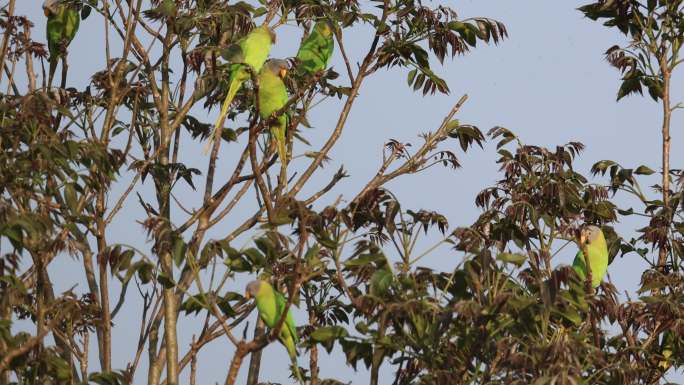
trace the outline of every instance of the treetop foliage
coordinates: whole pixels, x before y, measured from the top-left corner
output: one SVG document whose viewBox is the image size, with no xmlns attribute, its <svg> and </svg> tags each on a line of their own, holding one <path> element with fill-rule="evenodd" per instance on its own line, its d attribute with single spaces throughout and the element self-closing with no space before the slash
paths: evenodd
<svg viewBox="0 0 684 385">
<path fill-rule="evenodd" d="M 300 370 L 311 385 L 348 383 L 334 373 L 321 373 L 322 348 L 339 363 L 359 371 L 372 384 L 659 384 L 684 361 L 683 187 L 681 170 L 670 167 L 670 115 L 681 106 L 670 101 L 671 75 L 678 65 L 683 11 L 681 1 L 602 0 L 579 8 L 580 13 L 629 37 L 629 46 L 609 48 L 605 56 L 623 77 L 616 99 L 646 90 L 663 108 L 661 165 L 621 165 L 611 160 L 598 160 L 587 174 L 574 165 L 585 145 L 575 141 L 549 148 L 528 144 L 504 126 L 484 131 L 456 118 L 468 96 L 458 96 L 440 124 L 413 144 L 388 137 L 380 166 L 355 194 L 322 204 L 331 191 L 349 177 L 343 167 L 329 171 L 330 155 L 367 80 L 384 70 L 404 73 L 409 88 L 424 97 L 454 92 L 431 64 L 456 59 L 485 44 L 497 44 L 509 37 L 503 22 L 484 17 L 464 18 L 452 7 L 411 0 L 328 0 L 236 2 L 213 0 L 69 0 L 55 3 L 58 9 L 77 12 L 82 23 L 102 23 L 107 32 L 99 51 L 106 63 L 82 89 L 69 83 L 70 63 L 81 59 L 69 53 L 78 42 L 59 30 L 39 31 L 28 17 L 15 14 L 15 0 L 5 0 L 1 10 L 0 82 L 8 87 L 0 99 L 0 384 L 163 384 L 196 383 L 198 372 L 220 372 L 226 385 L 287 378 L 287 361 L 262 362 L 261 350 L 277 340 L 289 309 L 297 314 Z M 403 205 L 386 184 L 438 166 L 457 171 L 462 155 L 487 143 L 495 141 L 500 179 L 472 198 L 481 215 L 472 223 L 459 223 L 435 211 Z M 330 21 L 337 65 L 310 74 L 292 53 L 283 79 L 289 98 L 269 117 L 259 115 L 260 92 L 267 91 L 237 45 L 256 28 L 264 25 L 278 37 L 284 25 L 296 26 L 305 40 L 319 20 Z M 634 298 L 624 298 L 607 277 L 597 289 L 555 258 L 565 248 L 582 251 L 579 233 L 589 225 L 599 226 L 606 238 L 610 263 L 629 263 L 637 257 L 648 264 Z M 258 309 L 245 297 L 243 280 L 266 279 L 288 299 L 279 322 L 272 329 L 251 322 Z M 209 138 L 213 126 L 207 114 L 224 102 L 237 67 L 249 73 L 228 109 L 227 119 L 206 157 L 195 150 Z M 123 361 L 112 358 L 112 330 L 130 330 L 131 355 Z M 111 234 L 117 224 L 144 231 L 150 241 L 143 247 L 131 246 Z M 321 102 L 341 107 L 332 127 L 317 126 L 309 112 Z M 196 357 L 210 343 L 225 348 L 224 369 L 211 368 Z M 280 158 L 269 126 L 287 115 L 285 142 L 289 160 Z M 615 231 L 615 224 L 628 215 L 643 219 L 633 238 Z M 47 269 L 59 258 L 71 258 L 81 271 L 65 277 Z M 320 147 L 312 146 L 303 127 L 314 127 L 326 135 Z M 432 253 L 445 256 L 439 269 L 421 266 L 422 258 Z M 640 184 L 659 169 L 663 182 L 647 190 Z M 122 312 L 140 314 L 137 326 L 119 322 Z M 639 207 L 620 207 L 622 196 L 634 197 Z M 139 218 L 124 217 L 122 207 L 137 207 Z M 46 62 L 59 62 L 54 78 L 46 72 Z M 51 28 L 68 28 L 53 12 Z M 350 32 L 367 34 L 364 41 L 349 41 Z M 427 239 L 438 241 L 424 252 L 417 247 Z M 179 344 L 179 334 L 193 336 L 190 345 Z M 49 49 L 44 37 L 57 37 Z M 204 167 L 193 166 L 201 155 Z M 198 192 L 188 199 L 187 187 Z M 141 191 L 146 182 L 153 194 Z"/>
</svg>

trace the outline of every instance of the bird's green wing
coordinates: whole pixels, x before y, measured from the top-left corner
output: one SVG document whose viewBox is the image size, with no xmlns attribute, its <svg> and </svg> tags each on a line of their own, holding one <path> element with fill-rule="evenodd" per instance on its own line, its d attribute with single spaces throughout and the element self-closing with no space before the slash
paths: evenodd
<svg viewBox="0 0 684 385">
<path fill-rule="evenodd" d="M 46 31 L 50 55 L 59 56 L 59 46 L 63 43 L 67 46 L 69 45 L 75 36 L 78 30 L 80 22 L 80 16 L 78 11 L 72 7 L 66 4 L 63 4 L 58 7 L 57 13 L 48 17 Z"/>
<path fill-rule="evenodd" d="M 296 329 L 292 313 L 288 308 L 288 313 L 287 313 L 284 326 L 287 330 L 294 341 L 296 345 L 298 342 L 298 338 Z M 279 318 L 285 309 L 287 302 L 284 296 L 281 293 L 277 292 L 275 294 L 277 313 Z"/>
<path fill-rule="evenodd" d="M 50 56 L 50 60 L 57 59 L 59 55 L 59 45 L 62 38 L 63 26 L 63 19 L 58 16 L 60 15 L 56 15 L 48 17 L 46 28 L 46 35 Z"/>
<path fill-rule="evenodd" d="M 271 115 L 285 106 L 288 99 L 287 89 L 282 79 L 267 68 L 263 68 L 259 75 L 259 112 L 262 119 L 268 119 Z M 277 118 L 277 121 L 271 125 L 271 131 L 277 145 L 280 158 L 283 163 L 287 163 L 286 142 L 287 115 L 283 114 Z"/>
<path fill-rule="evenodd" d="M 322 40 L 319 46 L 319 54 L 321 59 L 323 63 L 323 69 L 327 68 L 333 53 L 334 47 L 333 31 L 330 23 L 326 21 L 321 21 L 318 23 L 321 32 Z"/>
<path fill-rule="evenodd" d="M 578 251 L 576 254 L 572 265 L 574 269 L 582 280 L 585 280 L 586 276 L 586 271 L 585 260 L 582 251 Z"/>
<path fill-rule="evenodd" d="M 67 45 L 71 43 L 75 36 L 78 30 L 80 23 L 80 16 L 79 11 L 69 6 L 65 6 L 64 17 L 64 38 L 67 42 Z"/>
<path fill-rule="evenodd" d="M 263 26 L 254 29 L 243 39 L 238 43 L 243 52 L 245 63 L 252 67 L 257 74 L 261 69 L 268 56 L 272 46 L 271 34 L 267 27 Z"/>
<path fill-rule="evenodd" d="M 279 313 L 277 308 L 275 292 L 272 287 L 269 285 L 263 287 L 255 297 L 257 309 L 261 318 L 269 328 L 273 328 L 278 320 Z"/>
<path fill-rule="evenodd" d="M 262 26 L 254 29 L 246 36 L 237 43 L 237 47 L 229 47 L 225 52 L 227 59 L 235 63 L 231 65 L 230 80 L 230 87 L 222 106 L 220 113 L 215 123 L 213 131 L 204 149 L 204 153 L 208 154 L 214 140 L 219 140 L 222 129 L 222 125 L 229 108 L 235 96 L 244 82 L 250 78 L 250 73 L 237 62 L 243 62 L 251 67 L 257 73 L 258 73 L 268 56 L 272 45 L 271 34 L 267 27 Z"/>
<path fill-rule="evenodd" d="M 597 275 L 597 281 L 595 278 L 593 281 L 594 286 L 598 286 L 605 277 L 607 270 L 609 258 L 606 242 L 602 234 L 597 242 L 588 245 L 587 250 L 589 254 L 589 258 L 592 268 L 592 274 Z"/>
<path fill-rule="evenodd" d="M 297 54 L 297 57 L 301 63 L 301 68 L 306 72 L 310 74 L 323 70 L 327 67 L 334 48 L 334 41 L 331 27 L 327 21 L 319 21 L 314 27 L 310 34 L 302 43 Z"/>
</svg>

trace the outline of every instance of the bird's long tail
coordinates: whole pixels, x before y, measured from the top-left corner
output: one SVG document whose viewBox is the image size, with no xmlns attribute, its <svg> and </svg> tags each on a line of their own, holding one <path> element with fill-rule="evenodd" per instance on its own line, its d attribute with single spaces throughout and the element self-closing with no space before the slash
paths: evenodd
<svg viewBox="0 0 684 385">
<path fill-rule="evenodd" d="M 53 55 L 51 53 L 49 60 L 49 70 L 48 85 L 48 89 L 52 87 L 52 83 L 54 79 L 54 75 L 59 61 L 59 57 L 56 56 L 55 55 L 53 59 Z"/>
<path fill-rule="evenodd" d="M 301 374 L 299 368 L 297 361 L 297 353 L 296 348 L 293 341 L 289 341 L 290 343 L 285 344 L 288 351 L 288 355 L 290 356 L 294 373 L 300 385 L 306 385 Z"/>
<path fill-rule="evenodd" d="M 214 141 L 220 140 L 223 126 L 229 108 L 241 85 L 242 81 L 233 76 L 233 79 L 231 80 L 228 92 L 224 101 L 220 112 L 215 123 L 214 129 L 204 149 L 204 155 L 208 155 L 213 145 Z"/>
<path fill-rule="evenodd" d="M 288 164 L 287 156 L 286 141 L 286 132 L 287 126 L 286 117 L 282 116 L 278 118 L 277 123 L 271 126 L 271 133 L 273 138 L 276 142 L 277 147 L 278 155 L 282 164 Z"/>
<path fill-rule="evenodd" d="M 288 152 L 286 146 L 286 141 L 287 119 L 284 115 L 278 118 L 278 122 L 271 127 L 271 134 L 277 146 L 278 155 L 281 163 L 281 171 L 280 176 L 282 185 L 286 187 L 287 181 L 287 176 Z"/>
<path fill-rule="evenodd" d="M 67 58 L 66 52 L 65 54 L 61 56 L 62 70 L 61 74 L 61 78 L 60 89 L 62 90 L 66 89 L 68 69 Z M 55 132 L 59 129 L 61 123 L 62 113 L 58 112 L 55 125 Z M 58 64 L 55 64 L 55 71 Z"/>
</svg>

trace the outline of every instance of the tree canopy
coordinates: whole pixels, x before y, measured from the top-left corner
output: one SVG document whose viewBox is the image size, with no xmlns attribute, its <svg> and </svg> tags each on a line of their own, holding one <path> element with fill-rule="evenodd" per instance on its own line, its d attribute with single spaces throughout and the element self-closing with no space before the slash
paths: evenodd
<svg viewBox="0 0 684 385">
<path fill-rule="evenodd" d="M 505 22 L 485 17 L 464 18 L 451 6 L 408 0 L 262 0 L 255 2 L 212 0 L 80 0 L 46 1 L 47 32 L 36 29 L 32 20 L 15 12 L 16 0 L 5 0 L 1 6 L 0 82 L 8 89 L 0 97 L 0 384 L 165 384 L 196 383 L 198 371 L 208 370 L 197 358 L 211 344 L 225 351 L 224 384 L 261 384 L 284 372 L 301 373 L 303 383 L 335 385 L 349 381 L 320 371 L 322 350 L 335 356 L 338 363 L 363 372 L 371 384 L 661 384 L 684 364 L 684 208 L 682 171 L 670 165 L 672 114 L 682 106 L 671 99 L 672 76 L 680 64 L 684 7 L 681 0 L 602 0 L 580 7 L 578 12 L 628 38 L 628 45 L 608 47 L 605 56 L 622 80 L 616 99 L 645 92 L 662 107 L 660 165 L 623 164 L 600 158 L 585 175 L 574 164 L 586 146 L 576 141 L 547 147 L 531 144 L 503 126 L 483 130 L 458 118 L 468 95 L 457 95 L 440 124 L 410 144 L 388 137 L 377 169 L 355 194 L 334 199 L 330 192 L 349 177 L 344 169 L 326 169 L 359 96 L 372 78 L 384 70 L 403 73 L 409 88 L 425 97 L 452 92 L 436 65 L 508 38 Z M 473 223 L 458 223 L 436 211 L 403 205 L 387 185 L 437 166 L 456 171 L 465 153 L 482 148 L 487 141 L 495 143 L 500 178 L 464 204 L 476 206 L 480 213 Z M 639 259 L 648 264 L 634 298 L 625 296 L 607 279 L 593 286 L 591 263 L 581 277 L 572 267 L 556 263 L 558 252 L 567 247 L 588 255 L 582 233 L 592 225 L 605 235 L 609 262 Z M 70 47 L 78 43 L 79 24 L 98 23 L 107 31 L 102 44 L 106 65 L 81 89 L 70 84 Z M 261 361 L 261 350 L 282 338 L 282 330 L 298 335 L 298 367 Z M 260 311 L 243 284 L 253 280 L 266 281 L 280 295 L 267 319 L 249 324 Z M 303 48 L 280 58 L 271 53 L 287 27 L 296 26 Z M 123 362 L 113 357 L 113 327 L 130 332 L 130 356 Z M 331 127 L 316 126 L 310 111 L 323 102 L 339 108 Z M 130 246 L 115 236 L 114 227 L 147 234 L 147 248 Z M 73 258 L 81 270 L 70 275 L 52 273 L 49 266 L 61 258 Z M 615 232 L 614 225 L 628 215 L 641 219 L 633 237 Z M 440 269 L 421 266 L 424 256 L 440 252 L 446 261 Z M 135 303 L 139 325 L 116 322 Z M 321 144 L 310 144 L 311 127 L 326 132 Z M 661 183 L 646 189 L 643 178 L 660 172 Z M 122 214 L 127 204 L 140 210 L 137 219 Z M 438 241 L 424 252 L 415 246 L 426 239 Z M 622 208 L 620 197 L 630 197 L 639 206 Z M 330 55 L 341 59 L 342 66 L 329 66 Z M 295 334 L 286 315 L 296 313 Z M 314 175 L 330 177 L 320 186 Z"/>
</svg>

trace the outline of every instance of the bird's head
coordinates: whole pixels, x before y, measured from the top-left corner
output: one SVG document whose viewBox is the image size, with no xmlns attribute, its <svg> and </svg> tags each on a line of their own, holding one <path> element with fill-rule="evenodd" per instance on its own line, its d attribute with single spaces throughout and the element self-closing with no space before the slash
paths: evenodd
<svg viewBox="0 0 684 385">
<path fill-rule="evenodd" d="M 57 13 L 60 0 L 45 0 L 42 6 L 45 16 L 48 17 Z"/>
<path fill-rule="evenodd" d="M 256 297 L 259 291 L 261 285 L 261 281 L 259 280 L 255 280 L 248 283 L 245 290 L 245 298 L 248 299 L 255 297 Z"/>
<path fill-rule="evenodd" d="M 327 19 L 319 21 L 315 24 L 314 29 L 315 29 L 322 35 L 326 37 L 328 37 L 332 35 L 334 31 L 334 26 L 331 20 Z"/>
<path fill-rule="evenodd" d="M 588 226 L 584 226 L 580 231 L 579 238 L 580 244 L 589 244 L 593 242 L 598 239 L 601 234 L 601 230 L 598 226 L 590 225 Z"/>
<path fill-rule="evenodd" d="M 285 78 L 288 72 L 288 63 L 286 60 L 278 59 L 269 59 L 264 65 L 267 70 L 272 72 L 275 75 L 283 79 Z"/>
</svg>

